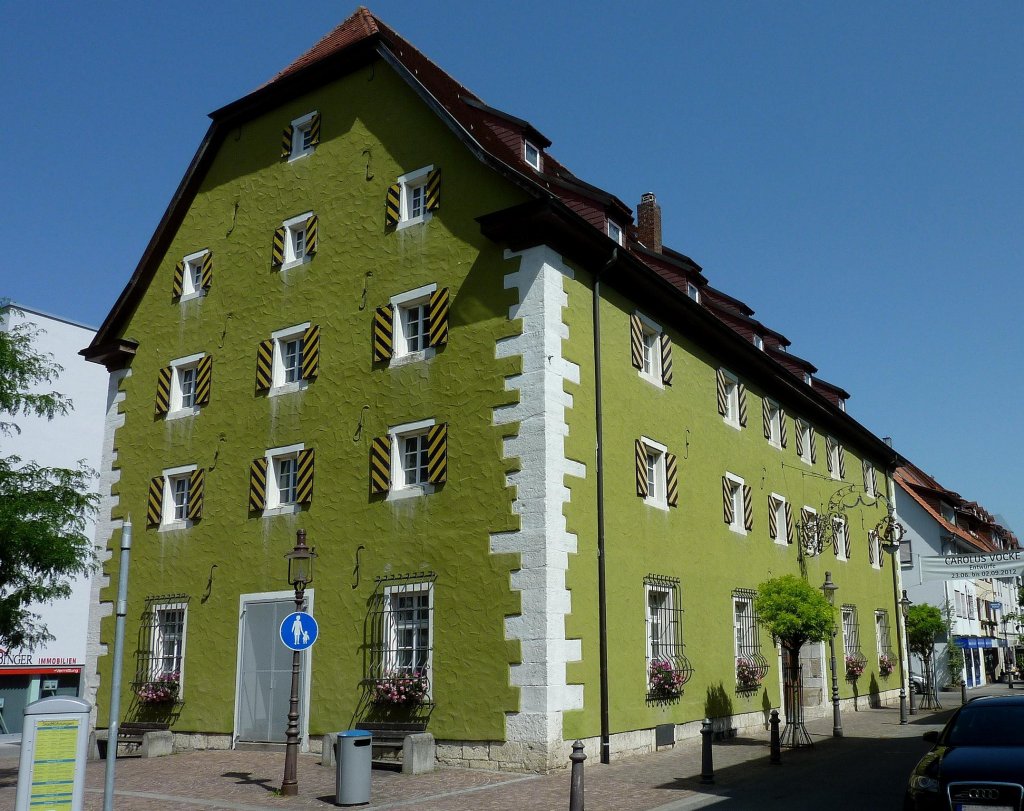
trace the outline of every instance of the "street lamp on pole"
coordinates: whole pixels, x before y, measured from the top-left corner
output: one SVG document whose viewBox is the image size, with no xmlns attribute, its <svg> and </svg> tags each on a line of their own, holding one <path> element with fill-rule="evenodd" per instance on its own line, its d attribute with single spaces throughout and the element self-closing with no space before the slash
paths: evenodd
<svg viewBox="0 0 1024 811">
<path fill-rule="evenodd" d="M 830 656 L 832 698 L 833 710 L 833 737 L 840 737 L 844 735 L 841 718 L 838 682 L 838 675 L 836 669 L 836 663 L 835 642 L 837 631 L 834 621 L 833 628 L 829 642 Z M 830 605 L 834 607 L 835 593 L 839 587 L 833 583 L 831 571 L 825 571 L 825 580 L 820 588 Z"/>
<path fill-rule="evenodd" d="M 286 737 L 286 751 L 284 775 L 280 791 L 281 796 L 296 796 L 298 792 L 297 781 L 297 759 L 299 739 L 299 695 L 300 651 L 293 650 L 291 689 Z M 313 561 L 316 556 L 315 550 L 306 546 L 306 531 L 301 529 L 296 532 L 296 543 L 292 551 L 285 555 L 288 562 L 288 583 L 294 588 L 295 610 L 300 613 L 303 609 L 305 588 L 313 581 Z"/>
<path fill-rule="evenodd" d="M 902 597 L 899 602 L 903 619 L 903 627 L 905 632 L 906 626 L 906 622 L 909 607 L 912 603 L 907 594 L 905 588 L 902 592 Z M 909 694 L 909 709 L 910 715 L 916 715 L 916 710 L 914 703 L 914 694 L 912 688 Z M 907 657 L 909 664 L 909 638 L 906 645 L 908 650 Z M 930 682 L 930 673 L 927 681 Z"/>
<path fill-rule="evenodd" d="M 875 529 L 883 550 L 891 556 L 894 606 L 902 606 L 899 596 L 898 570 L 900 565 L 899 550 L 901 541 L 907 529 L 895 519 L 891 504 L 886 515 Z M 900 709 L 900 725 L 908 724 L 907 705 L 907 683 L 906 662 L 909 662 L 904 644 L 905 636 L 905 624 L 902 612 L 897 614 L 897 630 L 900 671 L 900 689 L 899 693 Z"/>
</svg>

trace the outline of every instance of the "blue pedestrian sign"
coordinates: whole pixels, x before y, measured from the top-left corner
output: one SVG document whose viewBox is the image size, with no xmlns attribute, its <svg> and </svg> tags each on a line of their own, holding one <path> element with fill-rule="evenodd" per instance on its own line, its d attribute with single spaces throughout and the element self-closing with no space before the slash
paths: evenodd
<svg viewBox="0 0 1024 811">
<path fill-rule="evenodd" d="M 294 651 L 302 651 L 311 647 L 318 637 L 318 626 L 315 620 L 310 614 L 303 612 L 292 612 L 282 622 L 279 633 L 281 640 L 286 647 Z"/>
</svg>

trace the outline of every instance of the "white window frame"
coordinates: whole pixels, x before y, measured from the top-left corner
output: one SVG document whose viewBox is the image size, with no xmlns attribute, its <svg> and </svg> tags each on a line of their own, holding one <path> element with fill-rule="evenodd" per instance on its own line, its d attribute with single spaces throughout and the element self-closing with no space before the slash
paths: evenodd
<svg viewBox="0 0 1024 811">
<path fill-rule="evenodd" d="M 752 338 L 752 342 L 757 349 L 764 351 L 764 341 L 762 337 L 757 334 L 753 334 Z"/>
<path fill-rule="evenodd" d="M 739 378 L 733 373 L 723 369 L 723 375 L 725 380 L 726 392 L 726 414 L 722 417 L 724 422 L 734 428 L 741 429 L 740 419 Z"/>
<path fill-rule="evenodd" d="M 849 527 L 848 523 L 843 516 L 832 515 L 832 528 L 833 536 L 836 540 L 834 548 L 836 559 L 840 561 L 847 561 L 848 557 L 846 553 L 846 548 L 849 541 L 848 535 Z"/>
<path fill-rule="evenodd" d="M 178 672 L 178 699 L 182 699 L 184 692 L 187 632 L 188 620 L 188 604 L 183 602 L 171 602 L 155 605 L 151 608 L 155 613 L 152 628 L 150 644 L 150 664 L 148 676 L 150 681 L 155 681 L 157 677 L 165 673 Z M 167 658 L 162 652 L 164 639 L 164 625 L 160 622 L 162 612 L 181 611 L 182 615 L 180 633 L 176 651 L 172 656 L 178 660 L 179 666 L 177 670 L 164 670 L 162 665 Z"/>
<path fill-rule="evenodd" d="M 426 187 L 430 173 L 435 168 L 432 164 L 397 177 L 397 182 L 400 187 L 400 217 L 395 230 L 400 230 L 413 225 L 428 222 L 432 217 L 432 212 L 426 210 Z M 412 195 L 415 189 L 423 189 L 422 211 L 415 216 L 411 215 Z"/>
<path fill-rule="evenodd" d="M 542 171 L 542 154 L 540 149 L 530 141 L 524 139 L 523 152 L 523 158 L 526 163 L 537 171 Z"/>
<path fill-rule="evenodd" d="M 198 364 L 205 357 L 205 353 L 197 353 L 169 361 L 171 371 L 170 388 L 168 406 L 168 411 L 165 416 L 168 421 L 196 415 L 200 410 L 200 406 L 194 403 L 198 378 Z M 189 370 L 193 371 L 193 404 L 189 406 L 183 406 L 183 373 Z"/>
<path fill-rule="evenodd" d="M 839 442 L 833 437 L 829 437 L 831 448 L 828 466 L 831 478 L 835 480 L 841 480 L 841 468 L 840 461 L 842 450 Z"/>
<path fill-rule="evenodd" d="M 403 445 L 403 440 L 416 436 L 424 436 L 436 423 L 436 419 L 430 418 L 389 427 L 388 432 L 391 442 L 391 486 L 386 497 L 387 501 L 397 500 L 431 494 L 436 490 L 435 485 L 426 482 L 420 483 L 407 483 L 407 474 L 404 466 Z"/>
<path fill-rule="evenodd" d="M 801 509 L 800 514 L 802 522 L 804 511 L 816 517 L 818 513 L 816 509 L 805 504 Z M 816 529 L 816 536 L 811 540 L 816 544 L 820 540 L 819 536 L 821 531 L 820 529 L 820 525 L 816 524 L 814 525 L 819 528 Z M 798 537 L 799 542 L 803 544 L 803 539 Z M 824 546 L 824 542 L 822 540 L 822 546 Z"/>
<path fill-rule="evenodd" d="M 288 160 L 291 162 L 309 155 L 313 153 L 316 148 L 316 144 L 304 145 L 305 137 L 311 132 L 313 119 L 318 115 L 317 111 L 313 111 L 296 119 L 291 122 L 292 129 L 291 148 L 291 154 Z"/>
<path fill-rule="evenodd" d="M 663 510 L 668 510 L 666 461 L 667 447 L 663 444 L 645 436 L 641 436 L 640 441 L 645 446 L 648 462 L 648 494 L 644 501 L 648 505 Z M 653 469 L 654 479 L 652 483 L 651 474 Z"/>
<path fill-rule="evenodd" d="M 876 569 L 882 569 L 882 557 L 883 552 L 880 537 L 874 529 L 868 530 L 868 541 L 871 551 L 871 557 L 872 559 L 871 566 Z"/>
<path fill-rule="evenodd" d="M 841 607 L 841 617 L 843 648 L 844 662 L 846 657 L 854 655 L 859 652 L 853 645 L 858 641 L 855 637 L 858 624 L 857 612 L 855 607 L 845 605 Z"/>
<path fill-rule="evenodd" d="M 890 653 L 891 649 L 891 639 L 882 631 L 888 631 L 890 628 L 888 612 L 884 610 L 876 609 L 874 613 L 875 619 L 876 652 L 879 660 L 883 654 Z M 883 642 L 888 643 L 883 646 Z"/>
<path fill-rule="evenodd" d="M 263 516 L 295 514 L 300 511 L 301 505 L 295 501 L 282 502 L 280 495 L 281 476 L 280 463 L 286 460 L 296 460 L 296 468 L 299 453 L 305 449 L 304 442 L 292 445 L 273 448 L 266 451 L 267 468 L 266 499 Z"/>
<path fill-rule="evenodd" d="M 203 260 L 210 252 L 208 248 L 186 255 L 182 260 L 183 269 L 182 280 L 182 292 L 179 301 L 183 302 L 202 297 L 206 294 L 206 290 L 202 287 L 202 280 L 201 276 Z"/>
<path fill-rule="evenodd" d="M 425 593 L 427 597 L 427 637 L 425 673 L 428 684 L 428 700 L 433 679 L 434 617 L 434 594 L 433 583 L 428 581 L 409 583 L 401 583 L 385 587 L 384 591 L 386 624 L 383 630 L 385 643 L 384 660 L 381 664 L 384 675 L 401 671 L 397 662 L 389 661 L 399 650 L 394 598 L 397 594 L 418 596 Z"/>
<path fill-rule="evenodd" d="M 759 649 L 759 644 L 757 624 L 755 619 L 754 604 L 753 598 L 745 596 L 739 596 L 733 593 L 732 598 L 734 657 L 734 661 L 738 661 L 743 655 L 742 651 L 741 638 L 748 640 L 753 644 L 746 646 L 755 649 Z M 744 606 L 742 612 L 737 610 L 740 605 Z"/>
<path fill-rule="evenodd" d="M 701 303 L 701 296 L 699 288 L 691 282 L 687 282 L 687 294 L 689 298 L 697 303 Z"/>
<path fill-rule="evenodd" d="M 268 396 L 277 396 L 303 390 L 308 387 L 309 381 L 301 376 L 301 369 L 302 361 L 300 357 L 298 371 L 299 377 L 296 381 L 286 382 L 285 351 L 288 343 L 297 339 L 301 345 L 306 331 L 311 327 L 311 322 L 304 323 L 276 330 L 271 335 L 273 346 L 271 381 L 271 386 L 268 392 Z"/>
<path fill-rule="evenodd" d="M 772 502 L 772 509 L 775 515 L 777 532 L 774 542 L 780 545 L 785 546 L 789 545 L 789 530 L 786 518 L 786 511 L 787 499 L 783 496 L 772 491 L 769 496 Z"/>
<path fill-rule="evenodd" d="M 412 307 L 428 305 L 429 299 L 437 290 L 437 283 L 432 283 L 394 296 L 390 300 L 392 311 L 393 352 L 388 366 L 398 366 L 430 359 L 436 354 L 435 348 L 423 345 L 428 338 L 427 332 L 421 333 L 420 337 L 422 349 L 409 350 L 408 316 Z"/>
<path fill-rule="evenodd" d="M 782 450 L 781 439 L 782 410 L 780 404 L 768 398 L 769 418 L 769 428 L 771 436 L 768 441 L 771 446 L 778 449 Z"/>
<path fill-rule="evenodd" d="M 799 457 L 803 462 L 809 465 L 813 464 L 811 447 L 814 440 L 814 436 L 812 432 L 810 423 L 798 418 L 795 422 L 795 429 L 800 433 L 803 452 Z"/>
<path fill-rule="evenodd" d="M 307 253 L 308 244 L 306 230 L 306 223 L 314 212 L 308 211 L 303 214 L 290 218 L 282 223 L 285 232 L 284 237 L 284 261 L 281 266 L 280 270 L 285 271 L 309 262 L 312 257 Z M 296 251 L 296 235 L 301 231 L 303 235 L 303 241 L 301 253 Z"/>
<path fill-rule="evenodd" d="M 877 496 L 877 488 L 876 471 L 875 467 L 871 462 L 864 460 L 862 465 L 865 476 L 864 488 L 867 496 L 872 497 Z"/>
<path fill-rule="evenodd" d="M 645 583 L 646 645 L 646 658 L 648 669 L 655 658 L 668 659 L 679 652 L 676 648 L 677 630 L 674 626 L 678 620 L 675 610 L 673 590 L 671 587 L 650 583 Z M 654 638 L 655 619 L 652 615 L 651 606 L 651 594 L 659 594 L 665 597 L 664 605 L 659 607 L 660 616 L 666 618 L 668 623 L 666 627 L 662 628 L 658 640 Z M 662 647 L 668 648 L 669 654 L 660 654 L 656 657 L 654 652 L 656 642 Z"/>
<path fill-rule="evenodd" d="M 193 522 L 187 519 L 190 476 L 197 468 L 197 464 L 192 464 L 162 470 L 163 482 L 163 488 L 161 508 L 161 520 L 158 532 L 186 529 L 192 526 Z M 175 518 L 175 482 L 184 480 L 185 484 L 185 492 L 186 496 L 184 508 L 185 518 L 179 519 Z"/>
<path fill-rule="evenodd" d="M 744 535 L 748 535 L 745 525 L 745 521 L 743 492 L 745 483 L 744 479 L 729 472 L 725 472 L 725 477 L 731 485 L 730 494 L 733 510 L 733 520 L 729 527 L 730 530 L 739 534 Z"/>
<path fill-rule="evenodd" d="M 617 245 L 623 245 L 623 240 L 624 232 L 622 227 L 617 223 L 610 219 L 606 219 L 606 233 Z"/>
<path fill-rule="evenodd" d="M 804 372 L 803 375 L 803 380 L 806 385 L 811 386 L 812 384 L 812 378 L 810 373 Z"/>
<path fill-rule="evenodd" d="M 660 325 L 641 313 L 635 313 L 641 322 L 642 338 L 641 342 L 642 364 L 638 372 L 639 376 L 648 382 L 660 388 L 665 388 L 662 376 L 662 364 L 661 343 L 663 330 Z"/>
</svg>

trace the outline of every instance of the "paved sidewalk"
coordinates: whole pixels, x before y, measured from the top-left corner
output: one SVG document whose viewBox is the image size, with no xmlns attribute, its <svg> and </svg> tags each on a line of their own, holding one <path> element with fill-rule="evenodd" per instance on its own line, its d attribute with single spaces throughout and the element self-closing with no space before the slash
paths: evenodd
<svg viewBox="0 0 1024 811">
<path fill-rule="evenodd" d="M 831 715 L 806 722 L 815 747 L 782 751 L 783 768 L 770 766 L 767 733 L 714 744 L 715 785 L 700 784 L 701 759 L 700 740 L 685 740 L 669 750 L 601 765 L 595 752 L 589 752 L 585 770 L 586 806 L 591 811 L 685 811 L 732 800 L 729 808 L 757 808 L 760 795 L 782 776 L 792 782 L 803 772 L 820 781 L 825 770 L 842 769 L 844 760 L 858 746 L 872 757 L 884 758 L 885 747 L 898 745 L 925 750 L 920 734 L 943 721 L 959 703 L 959 694 L 943 693 L 944 712 L 923 711 L 910 718 L 911 724 L 900 725 L 896 707 L 843 712 L 844 740 L 833 739 Z M 152 811 L 168 809 L 223 809 L 227 811 L 269 811 L 273 809 L 333 809 L 335 769 L 321 766 L 317 755 L 299 756 L 299 797 L 284 798 L 277 795 L 284 766 L 281 753 L 230 751 L 185 753 L 156 759 L 124 758 L 117 763 L 115 808 L 119 811 Z M 376 770 L 372 773 L 371 804 L 363 809 L 415 811 L 564 811 L 568 808 L 569 774 L 525 775 L 446 767 L 426 775 L 410 776 Z M 0 751 L 0 811 L 13 810 L 18 766 L 12 746 Z M 103 801 L 104 762 L 93 762 L 87 768 L 86 810 L 100 811 Z M 1004 684 L 970 691 L 970 696 L 1008 692 Z"/>
</svg>

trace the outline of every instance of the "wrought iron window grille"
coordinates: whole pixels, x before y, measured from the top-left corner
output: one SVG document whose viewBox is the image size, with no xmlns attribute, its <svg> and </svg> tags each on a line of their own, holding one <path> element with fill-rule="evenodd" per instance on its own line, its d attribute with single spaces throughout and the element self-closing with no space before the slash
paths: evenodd
<svg viewBox="0 0 1024 811">
<path fill-rule="evenodd" d="M 761 652 L 759 632 L 759 620 L 754 607 L 754 602 L 757 592 L 751 589 L 735 589 L 732 593 L 736 651 L 736 676 L 738 692 L 749 692 L 759 689 L 762 681 L 768 672 L 768 662 Z M 742 613 L 737 610 L 739 604 L 743 606 Z"/>
<path fill-rule="evenodd" d="M 136 672 L 131 687 L 139 702 L 145 704 L 171 704 L 179 701 L 184 652 L 186 615 L 190 597 L 187 593 L 147 596 L 139 625 L 137 647 L 135 652 Z"/>
<path fill-rule="evenodd" d="M 410 709 L 432 704 L 431 676 L 433 649 L 433 589 L 437 576 L 433 571 L 418 572 L 377 577 L 375 589 L 370 599 L 368 623 L 368 655 L 363 683 L 372 703 L 396 708 L 404 706 Z"/>
<path fill-rule="evenodd" d="M 692 676 L 693 669 L 684 651 L 680 589 L 680 579 L 654 574 L 648 574 L 644 579 L 647 651 L 646 660 L 648 690 L 646 698 L 648 702 L 664 702 L 678 699 L 682 694 L 684 686 Z"/>
<path fill-rule="evenodd" d="M 857 607 L 851 604 L 844 604 L 841 609 L 841 614 L 843 630 L 844 656 L 847 679 L 854 680 L 862 675 L 868 659 L 862 654 Z"/>
</svg>

